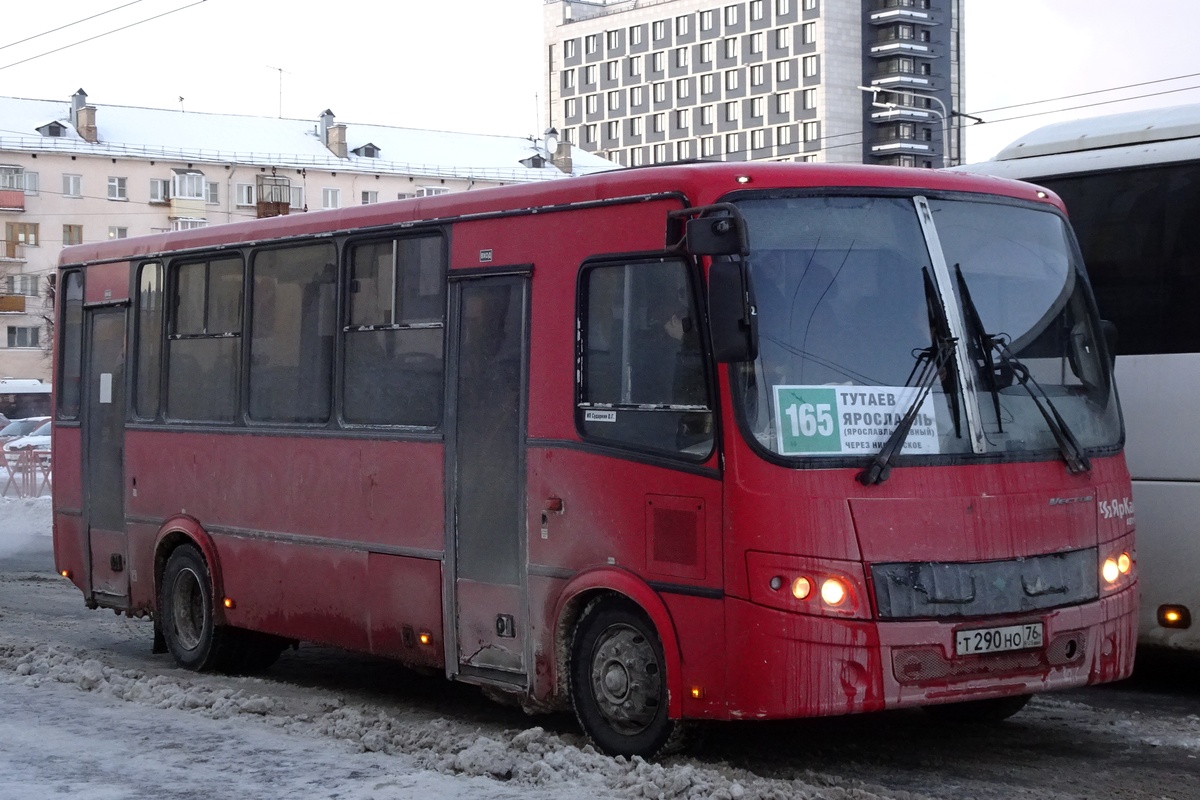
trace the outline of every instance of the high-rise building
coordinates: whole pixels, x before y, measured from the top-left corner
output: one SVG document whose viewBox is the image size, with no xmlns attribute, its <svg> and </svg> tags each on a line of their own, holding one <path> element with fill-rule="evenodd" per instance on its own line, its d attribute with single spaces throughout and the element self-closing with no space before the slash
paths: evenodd
<svg viewBox="0 0 1200 800">
<path fill-rule="evenodd" d="M 959 162 L 962 128 L 957 115 L 963 92 L 961 40 L 963 0 L 547 0 L 544 7 L 549 123 L 565 140 L 627 166 L 691 159 L 825 161 L 938 167 Z"/>
</svg>

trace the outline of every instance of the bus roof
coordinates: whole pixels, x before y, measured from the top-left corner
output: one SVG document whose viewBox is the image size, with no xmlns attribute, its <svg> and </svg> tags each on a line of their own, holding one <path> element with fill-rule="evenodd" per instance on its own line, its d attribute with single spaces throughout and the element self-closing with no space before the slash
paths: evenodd
<svg viewBox="0 0 1200 800">
<path fill-rule="evenodd" d="M 1200 137 L 1200 103 L 1136 111 L 1055 123 L 1033 130 L 1002 149 L 992 160 L 1003 161 L 1040 156 L 1153 143 Z"/>
<path fill-rule="evenodd" d="M 51 384 L 35 379 L 25 379 L 3 378 L 0 382 L 0 395 L 13 394 L 49 394 L 52 389 Z"/>
<path fill-rule="evenodd" d="M 62 266 L 153 257 L 176 251 L 239 246 L 280 238 L 330 233 L 511 212 L 557 209 L 577 204 L 678 192 L 694 205 L 705 205 L 737 190 L 800 188 L 878 188 L 990 194 L 1062 205 L 1054 194 L 1039 196 L 1036 187 L 997 178 L 945 171 L 875 166 L 764 162 L 749 163 L 701 162 L 610 171 L 602 174 L 534 184 L 515 185 L 223 224 L 203 228 L 65 247 L 59 260 Z"/>
</svg>

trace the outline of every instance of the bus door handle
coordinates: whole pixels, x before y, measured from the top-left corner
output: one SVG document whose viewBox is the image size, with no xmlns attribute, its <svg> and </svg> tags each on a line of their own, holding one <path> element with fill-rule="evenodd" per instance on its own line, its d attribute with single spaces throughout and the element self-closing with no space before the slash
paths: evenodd
<svg viewBox="0 0 1200 800">
<path fill-rule="evenodd" d="M 550 497 L 545 500 L 541 514 L 541 526 L 540 533 L 542 539 L 548 539 L 549 533 L 548 521 L 550 513 L 557 514 L 564 514 L 565 506 L 562 499 L 558 497 Z"/>
</svg>

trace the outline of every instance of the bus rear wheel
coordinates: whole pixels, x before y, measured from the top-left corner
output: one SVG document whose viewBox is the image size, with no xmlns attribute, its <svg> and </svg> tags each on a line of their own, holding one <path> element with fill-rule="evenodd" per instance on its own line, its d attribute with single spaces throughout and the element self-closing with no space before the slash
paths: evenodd
<svg viewBox="0 0 1200 800">
<path fill-rule="evenodd" d="M 168 650 L 180 666 L 193 671 L 228 670 L 233 666 L 234 637 L 231 630 L 215 625 L 211 574 L 200 551 L 192 545 L 183 545 L 173 551 L 167 561 L 159 588 L 159 623 Z"/>
<path fill-rule="evenodd" d="M 584 610 L 578 623 L 571 649 L 570 678 L 571 698 L 579 723 L 598 748 L 609 755 L 638 756 L 649 759 L 681 747 L 685 727 L 683 721 L 668 719 L 668 696 L 662 646 L 653 626 L 633 604 L 621 601 L 596 600 Z"/>
<path fill-rule="evenodd" d="M 926 713 L 938 720 L 955 723 L 994 724 L 1004 721 L 1021 711 L 1031 699 L 1031 695 L 1026 694 L 980 700 L 924 706 Z"/>
</svg>

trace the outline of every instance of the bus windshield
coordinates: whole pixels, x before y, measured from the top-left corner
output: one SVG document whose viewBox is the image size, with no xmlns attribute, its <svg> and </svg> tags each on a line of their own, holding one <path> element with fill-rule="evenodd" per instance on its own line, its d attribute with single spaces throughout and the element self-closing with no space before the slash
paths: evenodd
<svg viewBox="0 0 1200 800">
<path fill-rule="evenodd" d="M 759 355 L 737 369 L 741 413 L 753 438 L 772 454 L 794 457 L 873 456 L 879 452 L 909 410 L 915 412 L 898 454 L 941 455 L 1060 452 L 1064 435 L 1085 449 L 1117 446 L 1121 431 L 1110 371 L 1099 346 L 1099 330 L 1064 220 L 1055 213 L 1028 206 L 976 200 L 838 196 L 750 198 L 737 202 L 748 226 L 750 253 L 747 259 L 758 313 Z"/>
</svg>

